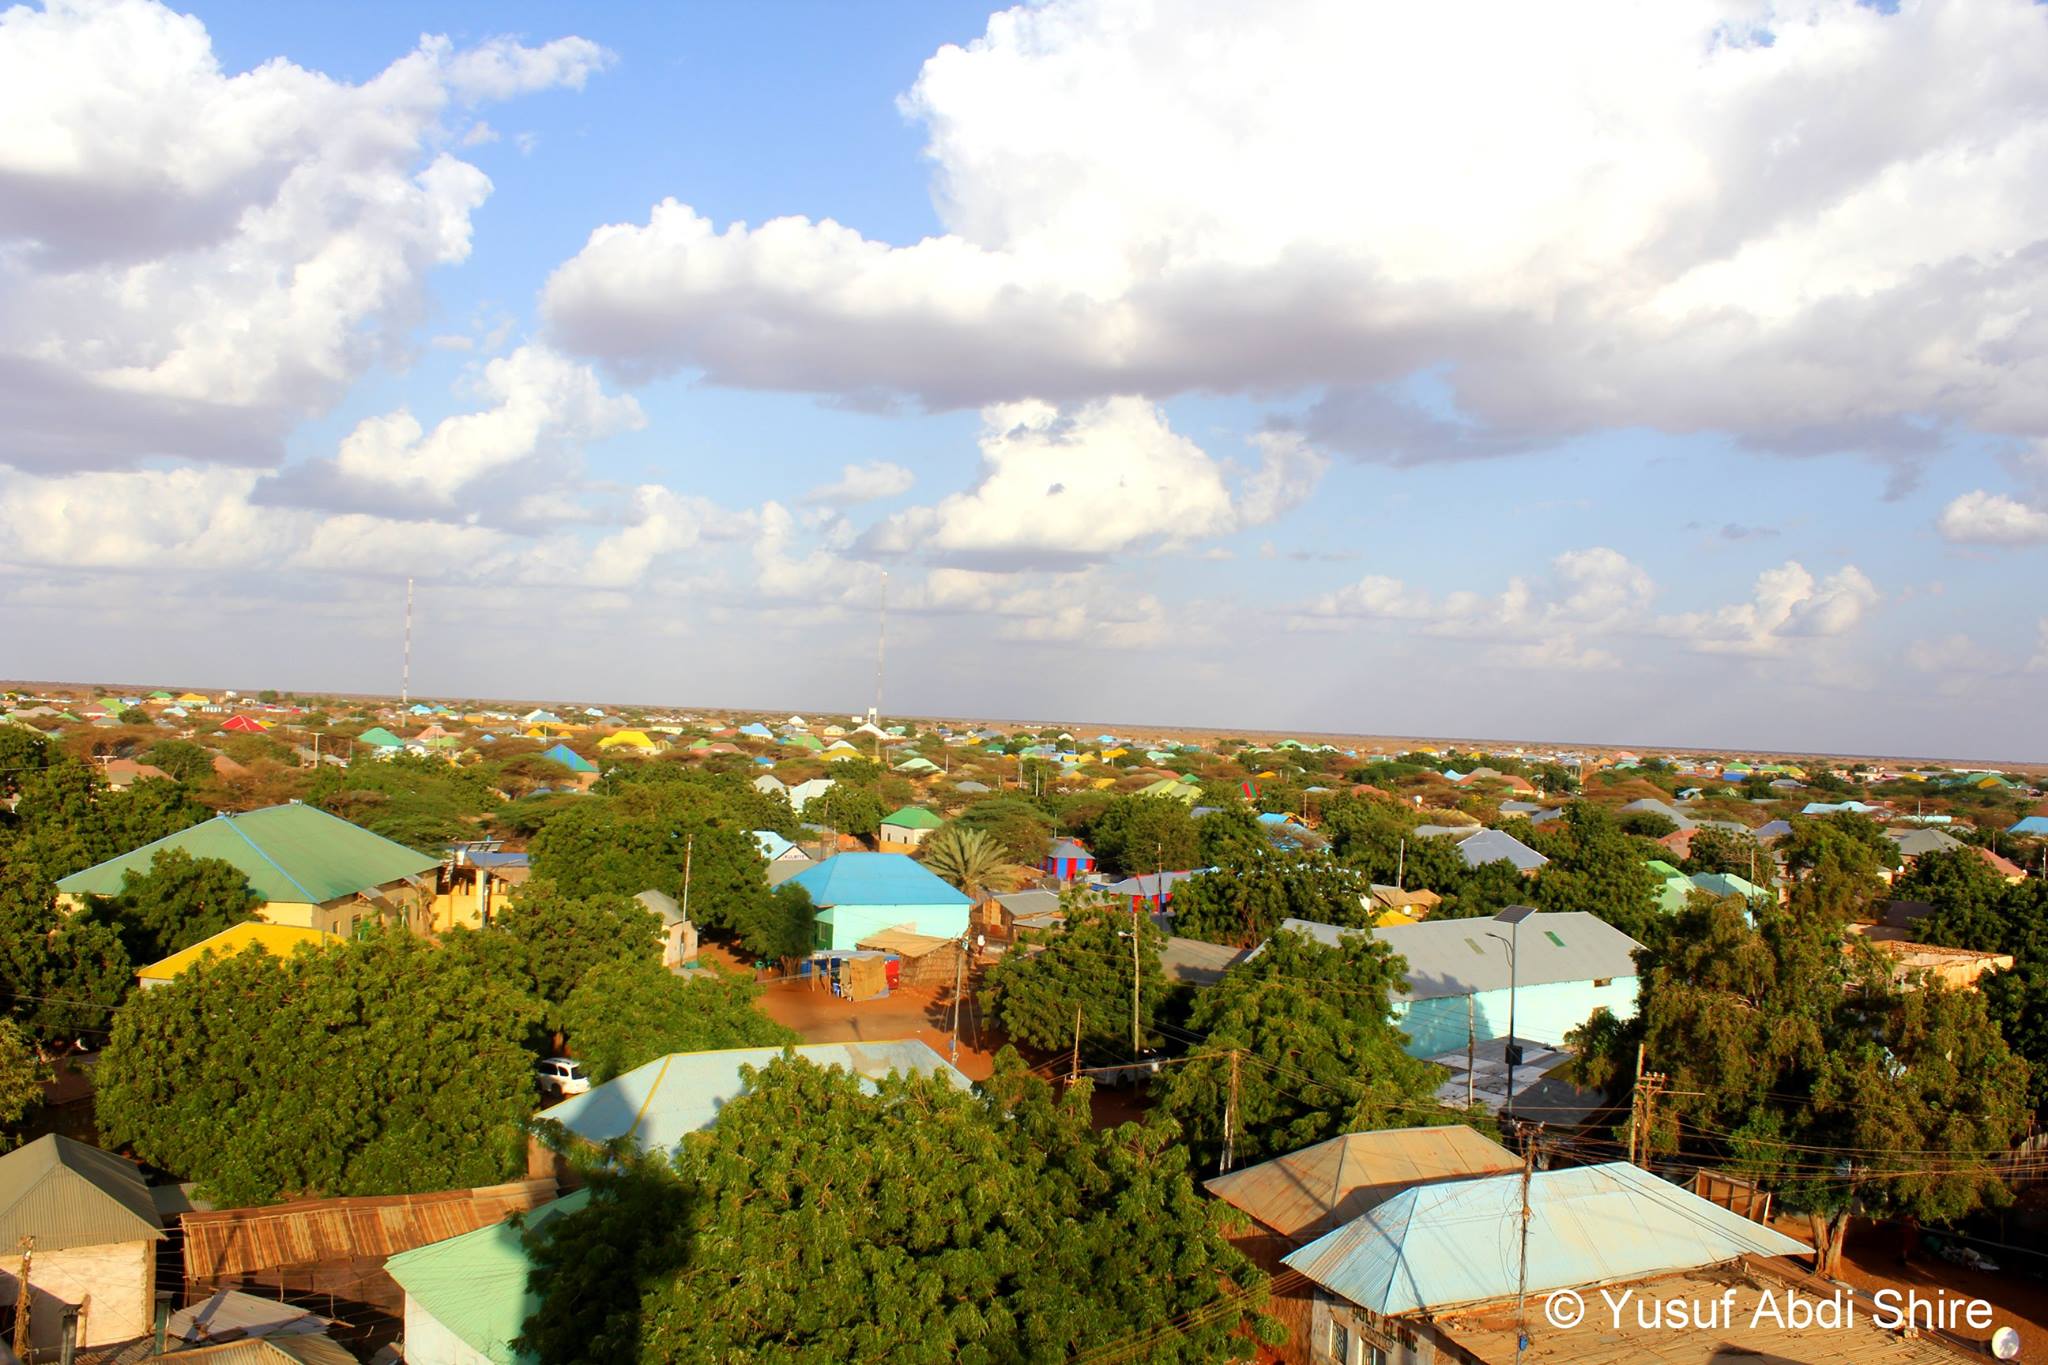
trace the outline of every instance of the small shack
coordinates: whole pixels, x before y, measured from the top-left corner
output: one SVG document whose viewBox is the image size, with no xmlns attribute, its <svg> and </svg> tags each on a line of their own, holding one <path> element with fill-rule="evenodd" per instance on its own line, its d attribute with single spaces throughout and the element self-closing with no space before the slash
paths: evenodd
<svg viewBox="0 0 2048 1365">
<path fill-rule="evenodd" d="M 149 1334 L 153 1318 L 157 1243 L 164 1238 L 160 1216 L 138 1166 L 120 1157 L 60 1135 L 48 1135 L 0 1157 L 0 1293 L 6 1294 L 5 1320 L 11 1323 L 26 1280 L 29 1294 L 30 1340 L 38 1353 L 58 1349 L 66 1309 L 78 1309 L 76 1343 L 86 1347 L 129 1341 Z"/>
</svg>

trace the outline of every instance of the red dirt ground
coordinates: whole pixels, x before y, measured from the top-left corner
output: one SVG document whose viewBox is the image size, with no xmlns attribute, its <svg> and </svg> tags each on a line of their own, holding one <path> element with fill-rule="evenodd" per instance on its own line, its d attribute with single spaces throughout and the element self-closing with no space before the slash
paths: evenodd
<svg viewBox="0 0 2048 1365">
<path fill-rule="evenodd" d="M 1921 1245 L 1902 1261 L 1900 1254 L 1903 1241 L 1899 1226 L 1855 1221 L 1852 1225 L 1839 1278 L 1860 1291 L 1871 1292 L 1884 1288 L 1917 1293 L 1923 1298 L 1976 1298 L 1992 1304 L 1994 1326 L 2013 1326 L 2021 1336 L 2021 1351 L 2017 1359 L 2025 1365 L 2048 1365 L 2048 1284 L 2007 1267 L 2013 1258 L 2002 1258 L 1996 1249 L 1983 1248 L 2002 1268 L 1993 1273 L 1953 1264 Z M 1780 1217 L 1771 1220 L 1775 1229 L 1804 1241 L 1811 1240 L 1805 1219 Z M 1990 1333 L 1960 1329 L 1955 1335 L 1980 1344 L 1988 1340 Z M 1805 1270 L 1806 1257 L 1790 1261 Z"/>
</svg>

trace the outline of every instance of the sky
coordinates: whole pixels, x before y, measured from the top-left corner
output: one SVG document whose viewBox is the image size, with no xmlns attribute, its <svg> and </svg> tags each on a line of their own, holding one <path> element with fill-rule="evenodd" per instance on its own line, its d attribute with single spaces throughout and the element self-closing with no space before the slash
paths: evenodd
<svg viewBox="0 0 2048 1365">
<path fill-rule="evenodd" d="M 1369 5 L 1053 0 L 1038 5 L 280 4 L 50 0 L 0 10 L 0 672 L 0 677 L 397 692 L 407 578 L 415 584 L 415 693 L 857 713 L 874 703 L 885 600 L 884 713 L 2038 760 L 2048 746 L 2048 8 L 2026 1 Z"/>
</svg>

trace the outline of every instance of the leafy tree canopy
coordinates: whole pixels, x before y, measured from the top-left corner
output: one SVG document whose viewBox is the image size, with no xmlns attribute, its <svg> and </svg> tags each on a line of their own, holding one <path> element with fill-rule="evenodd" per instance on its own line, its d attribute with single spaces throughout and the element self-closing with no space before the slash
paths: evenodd
<svg viewBox="0 0 2048 1365">
<path fill-rule="evenodd" d="M 670 1053 L 779 1045 L 802 1041 L 797 1034 L 766 1017 L 754 1006 L 762 988 L 745 977 L 711 968 L 680 976 L 670 972 L 652 957 L 600 962 L 589 969 L 564 1001 L 560 1016 L 573 1053 L 600 1083 Z"/>
<path fill-rule="evenodd" d="M 1093 1131 L 1084 1084 L 1059 1101 L 1007 1050 L 980 1092 L 963 1092 L 936 1078 L 890 1076 L 869 1092 L 850 1074 L 786 1058 L 749 1075 L 749 1092 L 724 1107 L 715 1126 L 684 1140 L 670 1169 L 648 1162 L 597 1177 L 589 1205 L 530 1234 L 542 1304 L 522 1339 L 542 1359 L 570 1361 L 712 1362 L 778 1355 L 816 1361 L 875 1359 L 972 1365 L 1062 1359 L 1117 1344 L 1141 1343 L 1148 1361 L 1221 1361 L 1250 1355 L 1245 1329 L 1275 1335 L 1257 1310 L 1264 1278 L 1222 1235 L 1237 1217 L 1195 1190 L 1186 1154 L 1163 1124 Z M 1253 1290 L 1236 1308 L 1218 1302 L 1238 1290 Z"/>
<path fill-rule="evenodd" d="M 1059 1051 L 1072 1047 L 1077 1010 L 1081 1020 L 1081 1044 L 1091 1055 L 1130 1056 L 1132 1034 L 1132 988 L 1134 971 L 1138 978 L 1138 1018 L 1141 1046 L 1155 1042 L 1152 1024 L 1167 990 L 1160 959 L 1166 936 L 1146 916 L 1075 890 L 1062 896 L 1065 925 L 1038 945 L 1035 941 L 1017 945 L 987 973 L 985 987 L 993 1017 L 1013 1040 L 1042 1050 Z M 1131 935 L 1134 929 L 1139 934 L 1135 955 Z"/>
<path fill-rule="evenodd" d="M 1407 1037 L 1393 1024 L 1389 993 L 1401 982 L 1405 965 L 1369 934 L 1346 935 L 1340 947 L 1327 947 L 1304 935 L 1282 931 L 1258 955 L 1231 968 L 1218 986 L 1201 992 L 1186 1027 L 1203 1039 L 1189 1059 L 1168 1069 L 1159 1112 L 1176 1120 L 1201 1162 L 1218 1156 L 1231 1086 L 1232 1053 L 1236 1053 L 1235 1156 L 1244 1162 L 1281 1154 L 1345 1132 L 1447 1121 L 1432 1097 L 1442 1070 L 1406 1055 Z"/>
<path fill-rule="evenodd" d="M 1371 890 L 1365 877 L 1326 856 L 1281 854 L 1265 845 L 1244 855 L 1229 868 L 1198 875 L 1177 886 L 1172 904 L 1176 932 L 1185 936 L 1249 948 L 1269 938 L 1287 918 L 1347 926 L 1362 926 L 1368 923 L 1364 900 Z"/>
<path fill-rule="evenodd" d="M 282 960 L 257 950 L 205 961 L 167 987 L 132 994 L 120 1011 L 97 1074 L 97 1112 L 103 1138 L 199 1185 L 213 1199 L 232 1206 L 307 1196 L 375 1195 L 467 1187 L 507 1180 L 522 1167 L 524 1119 L 533 1101 L 532 1059 L 520 1042 L 532 1019 L 530 1002 L 474 965 L 402 932 L 391 931 Z"/>
<path fill-rule="evenodd" d="M 125 872 L 122 892 L 102 902 L 103 911 L 115 925 L 132 960 L 143 965 L 157 961 L 237 924 L 253 919 L 263 903 L 241 871 L 226 860 L 193 857 L 182 849 L 164 848 L 154 854 L 146 873 Z"/>
<path fill-rule="evenodd" d="M 2006 1194 L 1990 1161 L 2024 1131 L 2028 1070 L 2000 1035 L 1981 995 L 1929 983 L 1896 988 L 1885 961 L 1866 947 L 1847 953 L 1838 924 L 1821 913 L 1761 905 L 1751 927 L 1739 903 L 1696 897 L 1673 919 L 1671 932 L 1643 956 L 1638 1019 L 1629 1027 L 1598 1019 L 1575 1036 L 1585 1081 L 1605 1085 L 1633 1064 L 1633 1042 L 1641 1039 L 1650 1065 L 1670 1073 L 1669 1097 L 1659 1107 L 1658 1145 L 1714 1152 L 1780 1190 L 1785 1207 L 1814 1213 L 1824 1273 L 1832 1273 L 1850 1212 L 1948 1222 Z M 1926 1152 L 1947 1154 L 1932 1171 Z M 1823 1152 L 1842 1152 L 1841 1160 L 1813 1160 Z"/>
<path fill-rule="evenodd" d="M 27 1034 L 12 1020 L 0 1018 L 0 1152 L 11 1150 L 20 1143 L 19 1131 L 22 1121 L 41 1101 L 44 1083 L 49 1077 L 49 1069 L 41 1059 Z"/>
<path fill-rule="evenodd" d="M 956 822 L 942 829 L 927 839 L 919 851 L 919 858 L 930 871 L 976 901 L 1014 888 L 1017 877 L 1002 845 L 988 834 L 976 829 L 964 828 Z"/>
<path fill-rule="evenodd" d="M 1174 797 L 1125 795 L 1113 799 L 1096 819 L 1089 832 L 1098 863 L 1107 871 L 1126 876 L 1168 870 L 1184 870 L 1201 865 L 1199 828 L 1187 805 Z"/>
</svg>

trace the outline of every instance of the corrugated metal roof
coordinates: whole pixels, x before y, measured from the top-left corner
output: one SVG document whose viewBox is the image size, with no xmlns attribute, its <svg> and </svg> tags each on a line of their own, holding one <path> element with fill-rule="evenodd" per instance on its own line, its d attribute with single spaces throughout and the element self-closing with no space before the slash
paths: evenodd
<svg viewBox="0 0 2048 1365">
<path fill-rule="evenodd" d="M 1522 1176 L 1504 1175 L 1413 1187 L 1282 1259 L 1320 1286 L 1370 1311 L 1390 1316 L 1493 1301 L 1516 1295 L 1520 1271 Z M 1812 1248 L 1706 1201 L 1626 1162 L 1537 1172 L 1529 1179 L 1526 1288 L 1532 1294 L 1720 1264 L 1745 1255 L 1772 1256 L 1807 1253 Z"/>
<path fill-rule="evenodd" d="M 170 1336 L 197 1344 L 224 1337 L 294 1336 L 323 1333 L 332 1322 L 300 1306 L 231 1289 L 220 1289 L 199 1302 L 171 1314 L 168 1325 Z"/>
<path fill-rule="evenodd" d="M 338 935 L 319 930 L 252 921 L 234 925 L 164 959 L 137 970 L 138 977 L 150 980 L 169 981 L 197 964 L 208 952 L 223 957 L 236 955 L 259 945 L 274 957 L 289 958 L 302 944 L 317 947 L 344 942 Z"/>
<path fill-rule="evenodd" d="M 656 1060 L 543 1111 L 540 1117 L 557 1121 L 581 1138 L 600 1144 L 628 1134 L 644 1152 L 669 1152 L 689 1133 L 709 1127 L 725 1104 L 745 1092 L 741 1067 L 764 1068 L 785 1050 L 775 1046 L 673 1054 Z M 894 1072 L 944 1076 L 965 1091 L 970 1081 L 920 1039 L 797 1045 L 788 1050 L 819 1066 L 843 1068 L 868 1081 Z"/>
<path fill-rule="evenodd" d="M 223 814 L 62 879 L 58 889 L 71 894 L 114 895 L 122 890 L 124 873 L 148 873 L 155 852 L 176 847 L 195 857 L 218 858 L 236 866 L 265 901 L 323 903 L 435 869 L 440 861 L 375 834 L 312 806 L 293 803 L 237 814 Z"/>
<path fill-rule="evenodd" d="M 497 1365 L 512 1365 L 532 1359 L 510 1347 L 525 1322 L 539 1307 L 539 1298 L 527 1287 L 531 1263 L 523 1243 L 523 1231 L 584 1207 L 590 1195 L 586 1188 L 540 1207 L 525 1215 L 522 1228 L 501 1222 L 390 1257 L 384 1268 L 414 1302 L 465 1343 Z"/>
<path fill-rule="evenodd" d="M 1548 864 L 1549 859 L 1502 830 L 1482 829 L 1459 841 L 1457 845 L 1460 854 L 1471 868 L 1495 861 L 1507 861 L 1523 872 L 1538 869 Z"/>
<path fill-rule="evenodd" d="M 0 1157 L 0 1245 L 12 1253 L 24 1236 L 32 1236 L 38 1252 L 163 1238 L 158 1211 L 138 1167 L 122 1158 L 61 1135 L 47 1135 Z"/>
<path fill-rule="evenodd" d="M 789 879 L 790 883 L 804 887 L 815 906 L 856 905 L 920 905 L 969 906 L 972 900 L 912 859 L 901 854 L 852 852 L 836 854 Z"/>
<path fill-rule="evenodd" d="M 1407 961 L 1407 989 L 1393 994 L 1395 1000 L 1421 1000 L 1509 989 L 1511 978 L 1508 950 L 1488 932 L 1514 941 L 1520 960 L 1512 979 L 1520 986 L 1634 977 L 1638 972 L 1632 954 L 1642 946 L 1630 937 L 1586 912 L 1546 912 L 1529 915 L 1516 930 L 1483 918 L 1440 920 L 1359 930 L 1293 919 L 1284 920 L 1281 927 L 1335 946 L 1347 934 L 1368 932 Z"/>
<path fill-rule="evenodd" d="M 356 1356 L 346 1348 L 324 1335 L 297 1335 L 283 1338 L 261 1338 L 179 1350 L 174 1354 L 177 1362 L 201 1362 L 205 1365 L 358 1365 Z"/>
<path fill-rule="evenodd" d="M 385 1257 L 500 1221 L 510 1213 L 530 1209 L 554 1197 L 555 1181 L 543 1178 L 472 1189 L 405 1195 L 306 1200 L 255 1208 L 187 1213 L 181 1216 L 187 1275 L 196 1280 L 216 1280 L 253 1271 Z"/>
<path fill-rule="evenodd" d="M 1521 1158 L 1464 1124 L 1347 1134 L 1204 1182 L 1207 1190 L 1283 1235 L 1297 1239 L 1314 1236 L 1355 1219 L 1399 1192 L 1414 1186 L 1521 1170 Z"/>
<path fill-rule="evenodd" d="M 1169 981 L 1197 985 L 1213 984 L 1221 979 L 1228 968 L 1248 956 L 1248 949 L 1174 936 L 1168 938 L 1160 957 L 1160 965 Z"/>
</svg>

